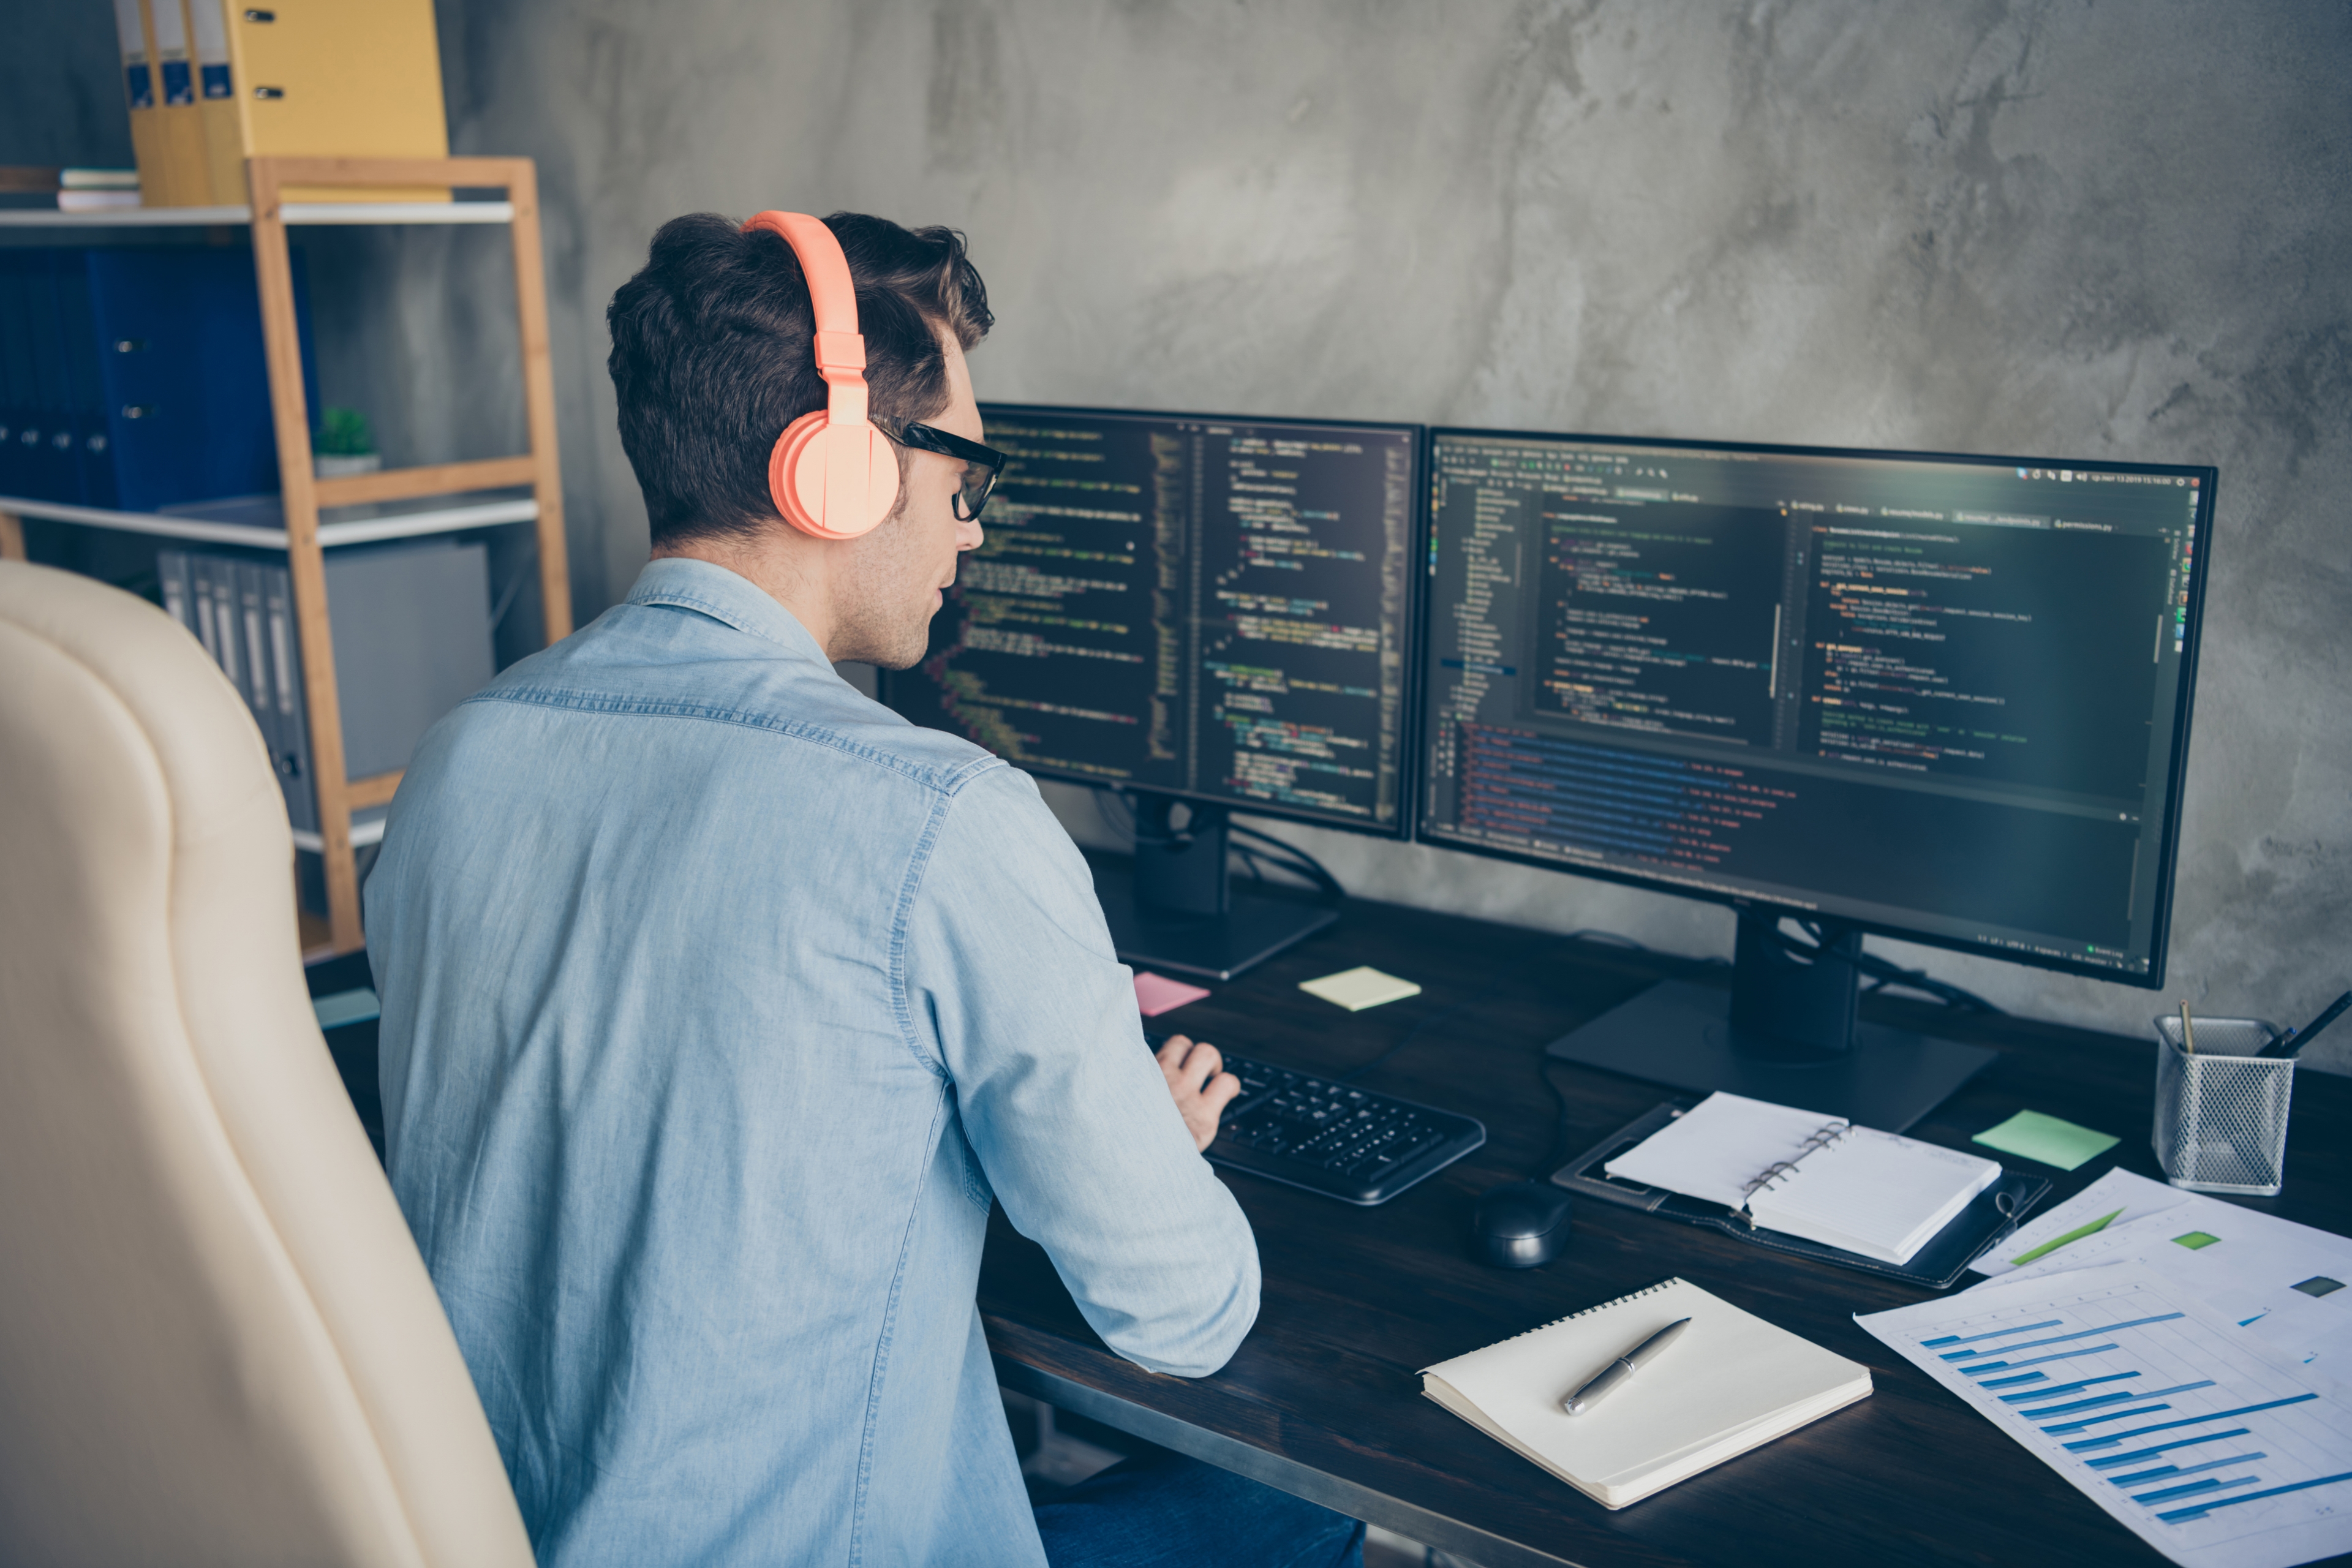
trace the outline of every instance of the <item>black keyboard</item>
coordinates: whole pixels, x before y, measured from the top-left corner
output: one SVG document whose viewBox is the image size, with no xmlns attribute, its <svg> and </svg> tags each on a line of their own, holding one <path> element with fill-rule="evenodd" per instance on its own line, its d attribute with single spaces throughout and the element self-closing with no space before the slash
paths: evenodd
<svg viewBox="0 0 2352 1568">
<path fill-rule="evenodd" d="M 1363 1206 L 1381 1204 L 1484 1144 L 1486 1135 L 1483 1123 L 1470 1118 L 1239 1056 L 1221 1048 L 1225 1069 L 1241 1080 L 1242 1092 L 1227 1109 L 1206 1157 L 1221 1164 Z M 1168 1036 L 1147 1035 L 1155 1049 Z"/>
</svg>

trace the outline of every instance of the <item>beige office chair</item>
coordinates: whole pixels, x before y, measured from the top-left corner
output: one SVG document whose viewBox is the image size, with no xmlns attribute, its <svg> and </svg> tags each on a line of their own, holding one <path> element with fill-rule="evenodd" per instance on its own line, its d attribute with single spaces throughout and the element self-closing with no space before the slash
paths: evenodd
<svg viewBox="0 0 2352 1568">
<path fill-rule="evenodd" d="M 326 1050 L 306 995 L 291 898 L 289 831 L 279 790 L 245 705 L 193 638 L 156 608 L 92 580 L 0 561 L 0 1561 L 50 1565 L 528 1565 L 532 1556 L 494 1443 L 431 1283 Z"/>
</svg>

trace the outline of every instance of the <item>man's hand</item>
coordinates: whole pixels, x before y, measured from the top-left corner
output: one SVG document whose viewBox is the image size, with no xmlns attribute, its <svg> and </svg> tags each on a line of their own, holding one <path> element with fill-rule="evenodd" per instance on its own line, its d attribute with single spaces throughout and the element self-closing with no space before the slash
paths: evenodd
<svg viewBox="0 0 2352 1568">
<path fill-rule="evenodd" d="M 1199 1149 L 1204 1152 L 1214 1140 L 1221 1114 L 1240 1092 L 1241 1085 L 1234 1076 L 1223 1070 L 1222 1054 L 1213 1046 L 1178 1035 L 1166 1041 L 1156 1056 L 1176 1104 Z"/>
</svg>

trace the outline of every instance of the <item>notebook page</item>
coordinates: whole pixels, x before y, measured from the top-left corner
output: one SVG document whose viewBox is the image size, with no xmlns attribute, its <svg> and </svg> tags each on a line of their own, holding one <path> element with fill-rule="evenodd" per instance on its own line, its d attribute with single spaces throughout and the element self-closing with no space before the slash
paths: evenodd
<svg viewBox="0 0 2352 1568">
<path fill-rule="evenodd" d="M 1718 1091 L 1632 1150 L 1605 1163 L 1608 1175 L 1737 1208 L 1746 1202 L 1748 1186 L 1775 1163 L 1796 1159 L 1824 1127 L 1844 1125 L 1836 1118 Z"/>
<path fill-rule="evenodd" d="M 1937 1226 L 2000 1174 L 2000 1165 L 1990 1160 L 1872 1129 L 1853 1128 L 1835 1142 L 1809 1153 L 1796 1167 L 1751 1197 L 1748 1210 L 1759 1225 L 1811 1235 L 1826 1229 L 1861 1244 L 1854 1249 L 1904 1256 L 1927 1238 L 1921 1228 Z"/>
<path fill-rule="evenodd" d="M 1684 1281 L 1677 1279 L 1427 1369 L 1427 1377 L 1443 1381 L 1530 1457 L 1588 1489 L 1627 1487 L 1732 1434 L 1780 1419 L 1833 1390 L 1867 1391 L 1867 1370 Z M 1569 1416 L 1561 1400 L 1615 1357 L 1667 1324 L 1685 1316 L 1690 1328 L 1654 1363 L 1585 1415 Z"/>
</svg>

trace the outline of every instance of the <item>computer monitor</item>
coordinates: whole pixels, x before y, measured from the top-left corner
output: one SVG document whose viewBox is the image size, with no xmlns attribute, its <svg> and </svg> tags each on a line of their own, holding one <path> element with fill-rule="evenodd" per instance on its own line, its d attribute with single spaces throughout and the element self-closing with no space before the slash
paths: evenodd
<svg viewBox="0 0 2352 1568">
<path fill-rule="evenodd" d="M 1553 1045 L 1554 1055 L 1692 1089 L 1728 1089 L 1899 1131 L 1967 1079 L 1990 1053 L 1855 1023 L 1856 962 L 1865 931 L 2143 987 L 2161 984 L 2215 475 L 2213 468 L 1446 430 L 1433 430 L 1417 832 L 1422 840 L 1731 906 L 1740 912 L 1731 994 L 1682 983 L 1661 985 Z M 1792 951 L 1783 917 L 1819 923 L 1822 952 Z"/>
<path fill-rule="evenodd" d="M 982 519 L 986 542 L 962 563 L 919 668 L 885 677 L 883 700 L 913 721 L 959 733 L 1039 776 L 1119 789 L 1135 806 L 1138 845 L 1133 874 L 1099 869 L 1097 887 L 1123 959 L 1224 979 L 1330 921 L 1330 910 L 1233 890 L 1227 873 L 1228 816 L 1235 810 L 1399 837 L 1408 829 L 1404 736 L 1409 711 L 1415 508 L 1422 486 L 1416 426 L 983 405 L 986 439 L 1011 458 Z"/>
</svg>

